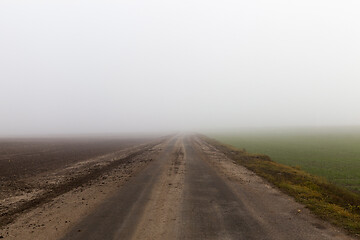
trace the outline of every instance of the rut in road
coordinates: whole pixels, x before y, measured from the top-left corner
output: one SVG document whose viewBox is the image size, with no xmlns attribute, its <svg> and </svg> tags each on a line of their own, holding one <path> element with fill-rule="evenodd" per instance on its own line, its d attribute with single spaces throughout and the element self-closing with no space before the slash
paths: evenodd
<svg viewBox="0 0 360 240">
<path fill-rule="evenodd" d="M 165 148 L 158 158 L 126 185 L 117 193 L 72 229 L 63 239 L 195 239 L 253 239 L 286 240 L 290 239 L 299 240 L 352 239 L 330 225 L 315 218 L 299 204 L 272 187 L 253 173 L 233 162 L 215 148 L 196 136 L 177 136 L 168 141 Z M 298 215 L 298 209 L 303 209 Z"/>
</svg>

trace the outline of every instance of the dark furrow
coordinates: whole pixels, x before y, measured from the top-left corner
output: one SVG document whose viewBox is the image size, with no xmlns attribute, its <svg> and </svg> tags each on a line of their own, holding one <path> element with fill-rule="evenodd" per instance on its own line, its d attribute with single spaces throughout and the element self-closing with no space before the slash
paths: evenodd
<svg viewBox="0 0 360 240">
<path fill-rule="evenodd" d="M 16 208 L 4 213 L 0 214 L 0 228 L 4 226 L 13 222 L 20 214 L 28 211 L 50 201 L 55 198 L 87 183 L 98 178 L 103 174 L 110 171 L 120 165 L 126 163 L 130 160 L 142 154 L 146 151 L 152 148 L 157 145 L 161 144 L 164 140 L 160 141 L 146 146 L 140 150 L 130 154 L 126 157 L 115 160 L 109 164 L 105 166 L 100 168 L 92 169 L 86 174 L 70 180 L 64 183 L 54 187 L 45 193 L 33 199 L 22 204 Z"/>
</svg>

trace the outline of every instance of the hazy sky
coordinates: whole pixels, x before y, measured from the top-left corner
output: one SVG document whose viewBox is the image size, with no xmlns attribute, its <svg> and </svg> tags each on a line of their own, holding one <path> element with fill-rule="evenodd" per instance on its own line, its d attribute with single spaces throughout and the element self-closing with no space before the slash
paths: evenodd
<svg viewBox="0 0 360 240">
<path fill-rule="evenodd" d="M 27 134 L 137 132 L 219 129 L 274 126 L 360 125 L 360 1 L 356 0 L 271 0 L 230 0 L 155 1 L 151 0 L 101 1 L 54 0 L 48 1 L 0 0 L 0 136 Z"/>
</svg>

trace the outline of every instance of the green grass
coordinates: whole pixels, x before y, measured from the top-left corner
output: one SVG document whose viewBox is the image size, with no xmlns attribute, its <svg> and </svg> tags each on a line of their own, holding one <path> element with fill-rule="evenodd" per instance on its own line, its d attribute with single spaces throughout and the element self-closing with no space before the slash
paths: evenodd
<svg viewBox="0 0 360 240">
<path fill-rule="evenodd" d="M 315 214 L 319 217 L 329 222 L 346 230 L 355 236 L 360 237 L 360 194 L 331 183 L 324 178 L 312 175 L 298 168 L 289 166 L 272 161 L 270 157 L 262 154 L 255 154 L 242 150 L 237 149 L 229 145 L 224 144 L 204 136 L 202 138 L 210 144 L 216 147 L 230 158 L 254 172 L 268 181 L 285 193 L 293 197 L 297 201 L 303 204 Z"/>
<path fill-rule="evenodd" d="M 268 155 L 274 161 L 291 166 L 296 166 L 309 173 L 323 177 L 336 184 L 347 187 L 354 190 L 360 191 L 360 132 L 358 129 L 352 130 L 317 130 L 306 129 L 302 131 L 270 132 L 264 132 L 220 134 L 212 134 L 211 136 L 222 142 L 253 153 L 259 153 Z"/>
</svg>

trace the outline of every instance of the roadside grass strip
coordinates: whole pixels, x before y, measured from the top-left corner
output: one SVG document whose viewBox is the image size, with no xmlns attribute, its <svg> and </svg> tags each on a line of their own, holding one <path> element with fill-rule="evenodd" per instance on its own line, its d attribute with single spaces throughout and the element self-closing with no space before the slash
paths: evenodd
<svg viewBox="0 0 360 240">
<path fill-rule="evenodd" d="M 228 157 L 252 171 L 280 189 L 283 192 L 293 197 L 298 202 L 304 205 L 320 218 L 346 230 L 349 233 L 360 238 L 360 194 L 331 183 L 324 178 L 311 175 L 295 167 L 288 166 L 272 161 L 268 156 L 261 154 L 252 154 L 229 145 L 223 144 L 215 140 L 202 135 L 201 138 L 221 151 Z"/>
</svg>

